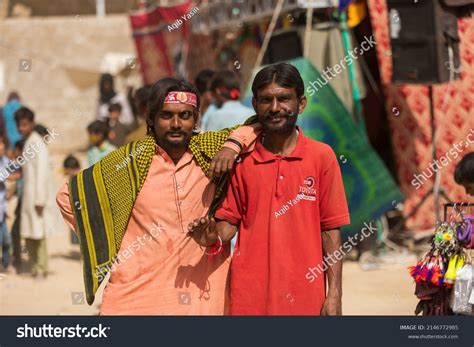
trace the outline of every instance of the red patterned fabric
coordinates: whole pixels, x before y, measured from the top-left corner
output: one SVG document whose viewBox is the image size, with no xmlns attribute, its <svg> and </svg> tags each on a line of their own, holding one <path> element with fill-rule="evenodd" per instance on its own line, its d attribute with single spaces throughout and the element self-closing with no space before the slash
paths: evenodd
<svg viewBox="0 0 474 347">
<path fill-rule="evenodd" d="M 134 39 L 143 79 L 145 84 L 153 83 L 166 76 L 173 76 L 175 73 L 172 62 L 173 61 L 172 48 L 174 42 L 184 40 L 187 35 L 187 25 L 186 21 L 181 19 L 182 16 L 189 12 L 191 6 L 189 2 L 180 5 L 171 7 L 157 7 L 148 11 L 134 13 L 130 16 L 130 20 L 133 32 Z M 175 27 L 168 29 L 173 23 Z"/>
<path fill-rule="evenodd" d="M 398 175 L 402 191 L 407 197 L 404 210 L 406 216 L 425 194 L 434 184 L 434 175 L 417 190 L 411 183 L 415 175 L 427 171 L 431 162 L 431 136 L 428 86 L 419 85 L 395 85 L 390 83 L 392 76 L 392 67 L 387 6 L 385 0 L 368 0 L 374 36 L 378 44 L 376 46 L 392 136 L 393 148 L 397 163 Z M 454 144 L 462 140 L 466 143 L 466 138 L 474 127 L 474 18 L 460 18 L 458 22 L 461 42 L 460 49 L 462 70 L 460 79 L 453 82 L 434 86 L 434 102 L 437 133 L 437 152 L 438 158 L 453 148 Z M 474 143 L 461 152 L 459 156 L 441 169 L 441 186 L 453 201 L 473 201 L 465 193 L 463 188 L 455 183 L 453 177 L 455 166 L 465 154 L 474 150 Z M 411 219 L 407 220 L 407 228 L 414 230 L 429 228 L 435 224 L 434 200 L 432 195 Z"/>
</svg>

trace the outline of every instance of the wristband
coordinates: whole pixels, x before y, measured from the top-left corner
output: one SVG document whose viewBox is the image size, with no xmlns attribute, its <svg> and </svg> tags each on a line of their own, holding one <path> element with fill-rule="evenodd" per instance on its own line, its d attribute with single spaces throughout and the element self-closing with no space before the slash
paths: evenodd
<svg viewBox="0 0 474 347">
<path fill-rule="evenodd" d="M 213 256 L 217 255 L 221 253 L 223 249 L 223 244 L 222 240 L 219 235 L 218 238 L 218 240 L 215 245 L 211 246 L 211 253 L 207 253 L 206 250 L 204 253 L 209 256 Z"/>
<path fill-rule="evenodd" d="M 240 152 L 241 151 L 243 150 L 243 148 L 242 144 L 238 141 L 234 139 L 230 138 L 227 138 L 226 143 L 227 141 L 232 143 L 236 145 L 240 148 Z"/>
</svg>

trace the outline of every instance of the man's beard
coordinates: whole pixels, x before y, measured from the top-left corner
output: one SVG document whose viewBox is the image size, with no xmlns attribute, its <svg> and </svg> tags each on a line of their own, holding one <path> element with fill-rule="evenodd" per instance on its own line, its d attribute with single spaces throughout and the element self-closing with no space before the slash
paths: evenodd
<svg viewBox="0 0 474 347">
<path fill-rule="evenodd" d="M 266 133 L 280 134 L 284 134 L 291 133 L 295 127 L 297 121 L 298 115 L 297 113 L 293 112 L 282 111 L 277 114 L 272 114 L 268 111 L 263 118 L 259 117 L 259 121 L 262 125 Z M 272 117 L 276 117 L 276 115 L 287 119 L 281 124 L 272 124 L 267 120 Z"/>
<path fill-rule="evenodd" d="M 161 137 L 156 136 L 156 140 L 158 145 L 164 149 L 184 149 L 188 147 L 191 137 L 190 135 L 185 132 L 181 131 L 170 131 L 168 132 L 167 132 Z M 183 136 L 181 140 L 173 140 L 168 137 L 168 136 L 174 134 L 182 134 Z"/>
</svg>

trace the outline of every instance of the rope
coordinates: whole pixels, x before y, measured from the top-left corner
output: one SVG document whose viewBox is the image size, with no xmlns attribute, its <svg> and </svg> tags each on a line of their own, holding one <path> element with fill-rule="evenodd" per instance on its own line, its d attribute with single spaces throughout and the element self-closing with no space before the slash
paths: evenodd
<svg viewBox="0 0 474 347">
<path fill-rule="evenodd" d="M 313 8 L 308 8 L 306 18 L 305 40 L 304 51 L 304 57 L 309 59 L 310 48 L 310 44 L 312 27 L 313 12 Z"/>
<path fill-rule="evenodd" d="M 273 13 L 271 22 L 265 36 L 264 41 L 258 55 L 254 68 L 254 70 L 261 65 L 265 53 L 268 47 L 269 42 L 274 31 L 277 21 L 282 9 L 284 2 L 284 0 L 279 0 L 276 7 L 274 12 Z"/>
</svg>

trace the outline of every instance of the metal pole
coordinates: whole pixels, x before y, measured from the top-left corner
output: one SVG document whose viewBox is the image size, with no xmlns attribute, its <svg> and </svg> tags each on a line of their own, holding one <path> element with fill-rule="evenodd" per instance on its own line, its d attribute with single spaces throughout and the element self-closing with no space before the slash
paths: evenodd
<svg viewBox="0 0 474 347">
<path fill-rule="evenodd" d="M 308 8 L 306 15 L 306 22 L 305 39 L 304 52 L 304 56 L 305 58 L 309 58 L 311 42 L 312 21 L 313 19 L 313 8 Z"/>
<path fill-rule="evenodd" d="M 264 55 L 268 47 L 268 45 L 276 25 L 277 21 L 282 9 L 284 2 L 284 0 L 279 0 L 276 7 L 271 20 L 269 27 L 267 31 L 261 48 L 258 55 L 255 65 L 254 69 L 259 67 L 261 64 L 263 60 Z"/>
<path fill-rule="evenodd" d="M 353 113 L 355 122 L 358 127 L 367 140 L 368 138 L 365 123 L 361 100 L 359 87 L 356 80 L 355 72 L 355 68 L 354 64 L 349 64 L 348 69 L 349 79 L 352 91 L 354 104 L 352 112 Z M 349 55 L 351 50 L 351 46 L 349 29 L 347 23 L 347 15 L 345 11 L 342 11 L 340 15 L 341 19 L 341 30 L 344 48 L 346 55 Z"/>
</svg>

